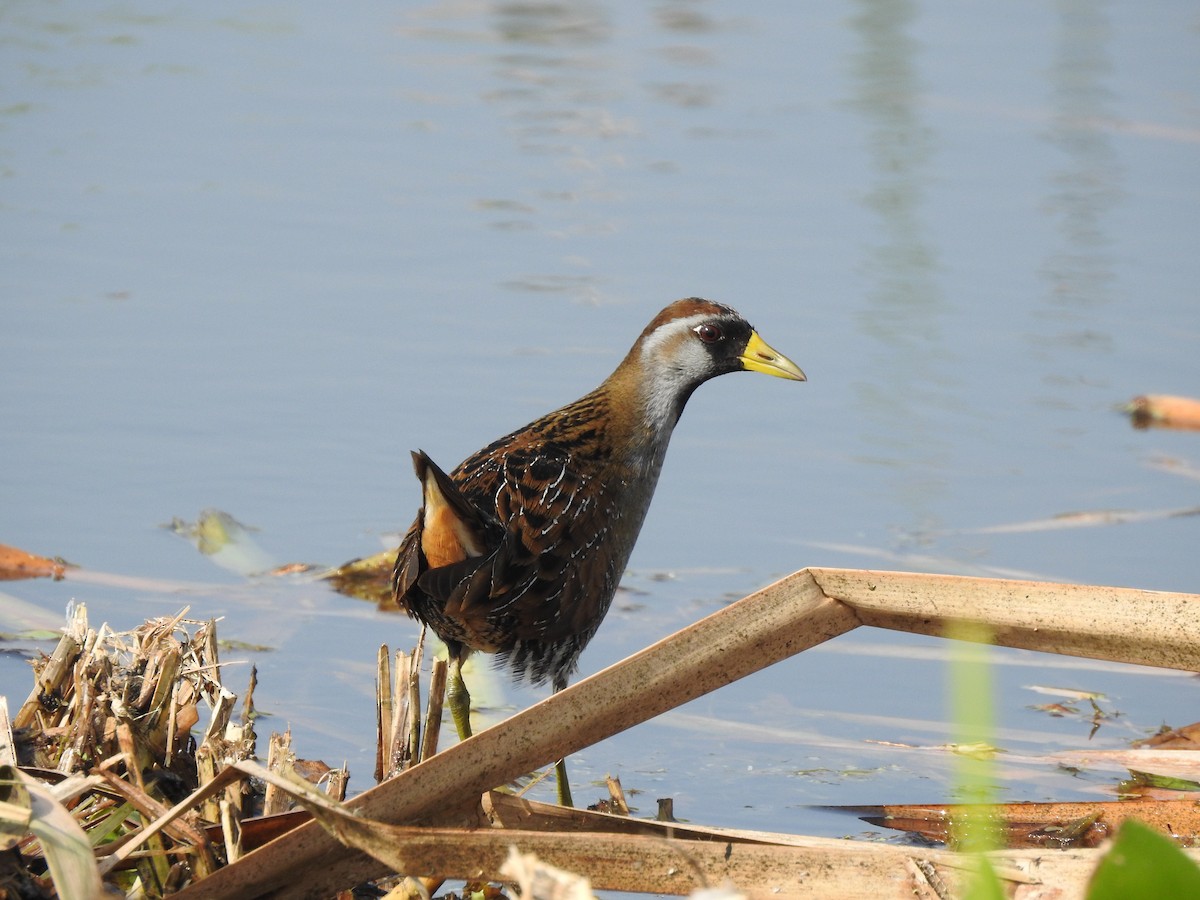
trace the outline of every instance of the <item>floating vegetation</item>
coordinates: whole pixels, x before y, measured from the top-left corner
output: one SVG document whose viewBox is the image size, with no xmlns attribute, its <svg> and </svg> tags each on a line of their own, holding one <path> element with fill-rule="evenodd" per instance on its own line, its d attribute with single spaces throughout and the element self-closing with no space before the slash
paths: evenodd
<svg viewBox="0 0 1200 900">
<path fill-rule="evenodd" d="M 1194 398 L 1169 395 L 1139 395 L 1124 406 L 1122 411 L 1129 415 L 1134 428 L 1146 428 L 1155 427 L 1188 430 L 1200 430 L 1200 400 Z"/>
</svg>

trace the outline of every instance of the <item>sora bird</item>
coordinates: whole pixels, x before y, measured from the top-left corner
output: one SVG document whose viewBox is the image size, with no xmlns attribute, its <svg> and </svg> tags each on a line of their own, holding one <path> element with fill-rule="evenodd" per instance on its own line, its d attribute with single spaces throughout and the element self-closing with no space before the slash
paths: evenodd
<svg viewBox="0 0 1200 900">
<path fill-rule="evenodd" d="M 392 579 L 397 605 L 433 630 L 449 648 L 448 703 L 461 739 L 470 737 L 469 697 L 460 668 L 471 651 L 493 652 L 514 676 L 564 689 L 578 659 L 607 612 L 649 507 L 672 432 L 692 392 L 706 380 L 735 371 L 754 371 L 799 382 L 806 379 L 800 368 L 766 344 L 741 315 L 729 307 L 697 297 L 667 305 L 648 325 L 615 371 L 593 392 L 484 447 L 447 475 L 422 451 L 413 452 L 416 474 L 422 485 L 423 505 L 400 547 Z M 562 761 L 558 763 L 560 802 L 571 805 Z"/>
</svg>

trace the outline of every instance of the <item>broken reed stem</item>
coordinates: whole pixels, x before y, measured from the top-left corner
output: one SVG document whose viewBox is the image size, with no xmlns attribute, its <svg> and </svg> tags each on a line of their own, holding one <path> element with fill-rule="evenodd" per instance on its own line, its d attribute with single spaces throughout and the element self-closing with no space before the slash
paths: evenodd
<svg viewBox="0 0 1200 900">
<path fill-rule="evenodd" d="M 256 716 L 254 705 L 254 695 L 257 685 L 257 666 L 252 664 L 247 687 L 243 702 L 242 719 L 243 723 L 249 726 L 252 724 Z"/>
<path fill-rule="evenodd" d="M 610 774 L 606 776 L 606 784 L 609 794 L 611 805 L 610 812 L 617 815 L 630 816 L 630 810 L 619 777 L 615 777 Z"/>
<path fill-rule="evenodd" d="M 417 641 L 409 661 L 408 680 L 408 717 L 405 768 L 415 765 L 421 760 L 422 733 L 420 686 L 420 674 L 424 656 L 426 630 L 423 626 L 419 632 Z"/>
<path fill-rule="evenodd" d="M 374 776 L 377 784 L 386 778 L 386 765 L 388 760 L 392 759 L 392 748 L 394 740 L 393 723 L 393 705 L 392 682 L 390 666 L 390 648 L 385 644 L 380 646 L 377 656 L 376 687 L 377 741 L 376 763 Z"/>
<path fill-rule="evenodd" d="M 58 770 L 67 773 L 75 771 L 77 761 L 86 757 L 92 747 L 96 746 L 99 742 L 95 733 L 95 720 L 94 713 L 96 686 L 91 679 L 82 677 L 81 670 L 86 667 L 77 663 L 74 668 L 74 673 L 71 705 L 59 721 L 65 720 L 69 739 L 57 765 Z"/>
<path fill-rule="evenodd" d="M 181 662 L 181 654 L 175 646 L 166 651 L 156 654 L 155 660 L 158 664 L 152 693 L 149 701 L 150 705 L 144 725 L 145 729 L 144 740 L 153 756 L 163 756 L 166 752 L 166 737 L 170 730 L 171 696 L 175 687 Z"/>
<path fill-rule="evenodd" d="M 63 635 L 42 672 L 36 679 L 34 687 L 13 721 L 13 727 L 19 729 L 31 726 L 44 706 L 43 700 L 58 697 L 60 687 L 71 671 L 81 649 L 79 639 L 73 634 L 69 632 Z"/>
<path fill-rule="evenodd" d="M 385 772 L 385 779 L 390 777 L 407 768 L 410 762 L 408 751 L 410 744 L 410 730 L 411 718 L 410 714 L 411 698 L 409 687 L 409 675 L 412 655 L 397 650 L 393 663 L 393 683 L 392 688 L 394 700 L 392 729 L 393 733 L 393 741 Z"/>
<path fill-rule="evenodd" d="M 421 743 L 421 715 L 420 674 L 421 656 L 417 651 L 409 658 L 407 723 L 406 727 L 408 740 L 405 749 L 406 765 L 414 765 L 420 761 Z"/>
<path fill-rule="evenodd" d="M 0 695 L 0 766 L 10 766 L 15 768 L 17 764 L 16 748 L 11 721 L 8 708 L 8 701 L 4 695 Z"/>
<path fill-rule="evenodd" d="M 173 683 L 167 712 L 166 725 L 165 746 L 163 758 L 163 767 L 169 769 L 174 757 L 174 746 L 176 738 L 177 723 L 179 712 L 179 699 L 182 681 L 177 678 Z"/>
<path fill-rule="evenodd" d="M 231 864 L 241 857 L 241 837 L 240 812 L 227 798 L 220 801 L 222 835 L 224 839 L 225 852 L 228 863 Z"/>
<path fill-rule="evenodd" d="M 223 739 L 230 720 L 236 696 L 223 687 L 212 700 L 213 706 L 210 721 L 201 743 L 218 743 Z"/>
<path fill-rule="evenodd" d="M 424 631 L 422 631 L 412 654 L 397 650 L 393 661 L 388 645 L 382 645 L 378 651 L 376 683 L 377 739 L 375 777 L 378 784 L 436 753 L 440 729 L 447 668 L 445 661 L 434 659 L 431 672 L 428 710 L 422 723 L 420 682 L 424 648 Z"/>
<path fill-rule="evenodd" d="M 344 762 L 342 767 L 337 769 L 330 769 L 323 779 L 325 793 L 332 799 L 342 803 L 345 799 L 349 778 L 349 772 Z"/>
<path fill-rule="evenodd" d="M 202 788 L 213 782 L 218 776 L 217 762 L 211 745 L 206 743 L 197 748 L 196 759 L 198 783 Z M 201 815 L 205 820 L 213 822 L 220 820 L 220 809 L 219 802 L 214 796 L 206 796 L 202 803 Z"/>
<path fill-rule="evenodd" d="M 267 767 L 270 771 L 281 774 L 294 770 L 295 755 L 291 747 L 291 733 L 289 728 L 283 734 L 272 733 L 268 744 Z M 264 794 L 263 815 L 271 815 L 284 812 L 290 807 L 290 798 L 274 781 L 267 781 Z"/>
<path fill-rule="evenodd" d="M 430 677 L 428 703 L 424 729 L 424 736 L 419 761 L 424 761 L 437 753 L 442 720 L 443 707 L 447 681 L 448 665 L 445 660 L 435 659 L 432 664 Z"/>
</svg>

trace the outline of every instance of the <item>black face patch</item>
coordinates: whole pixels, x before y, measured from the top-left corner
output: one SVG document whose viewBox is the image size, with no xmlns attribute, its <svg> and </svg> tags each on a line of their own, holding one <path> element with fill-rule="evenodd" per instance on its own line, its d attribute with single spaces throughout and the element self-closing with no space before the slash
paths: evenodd
<svg viewBox="0 0 1200 900">
<path fill-rule="evenodd" d="M 751 326 L 740 318 L 722 318 L 703 323 L 694 329 L 698 340 L 713 360 L 714 364 L 713 376 L 743 369 L 738 357 L 744 353 L 752 332 Z M 708 340 L 699 332 L 709 326 L 718 329 L 721 334 L 717 340 Z"/>
</svg>

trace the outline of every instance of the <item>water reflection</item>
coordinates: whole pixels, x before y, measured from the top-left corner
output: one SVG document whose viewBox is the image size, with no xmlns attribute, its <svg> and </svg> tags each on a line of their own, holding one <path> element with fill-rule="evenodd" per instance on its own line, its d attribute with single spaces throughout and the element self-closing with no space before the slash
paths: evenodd
<svg viewBox="0 0 1200 900">
<path fill-rule="evenodd" d="M 498 283 L 500 287 L 525 293 L 562 295 L 586 304 L 604 301 L 602 280 L 591 273 L 588 258 L 565 252 L 566 241 L 613 234 L 617 227 L 609 211 L 616 198 L 610 186 L 610 174 L 628 165 L 620 142 L 639 133 L 635 119 L 612 111 L 625 105 L 627 87 L 611 48 L 615 32 L 612 10 L 605 4 L 582 2 L 500 3 L 465 11 L 449 3 L 427 10 L 417 26 L 405 31 L 419 43 L 450 45 L 459 57 L 463 43 L 478 49 L 470 67 L 477 75 L 468 88 L 483 105 L 483 114 L 498 116 L 497 138 L 510 146 L 496 153 L 486 169 L 475 174 L 485 192 L 471 204 L 489 230 L 529 237 L 512 256 L 541 267 L 541 271 L 523 271 Z M 533 247 L 528 240 L 548 237 L 557 242 Z"/>
<path fill-rule="evenodd" d="M 561 3 L 545 2 L 534 3 L 518 2 L 514 3 L 498 3 L 493 6 L 492 13 L 498 37 L 504 42 L 573 49 L 582 46 L 589 46 L 611 37 L 613 29 L 606 10 L 594 3 L 578 2 Z"/>
<path fill-rule="evenodd" d="M 616 120 L 607 107 L 618 98 L 605 75 L 612 63 L 599 49 L 611 41 L 613 28 L 606 10 L 593 4 L 501 4 L 492 7 L 490 19 L 499 49 L 491 59 L 496 84 L 483 92 L 486 99 L 500 105 L 523 152 L 573 157 L 579 153 L 577 138 L 602 139 L 625 135 L 633 129 L 630 123 Z"/>
<path fill-rule="evenodd" d="M 1110 239 L 1103 225 L 1106 214 L 1121 200 L 1121 168 L 1103 122 L 1112 120 L 1113 95 L 1106 83 L 1114 71 L 1110 53 L 1112 30 L 1103 4 L 1077 0 L 1063 0 L 1056 5 L 1059 30 L 1054 62 L 1049 71 L 1053 116 L 1045 139 L 1064 153 L 1063 164 L 1050 175 L 1045 210 L 1056 222 L 1062 242 L 1046 258 L 1040 271 L 1048 286 L 1040 317 L 1061 324 L 1061 330 L 1047 334 L 1040 340 L 1048 352 L 1070 347 L 1111 350 L 1112 336 L 1097 329 L 1094 309 L 1111 303 L 1114 275 Z"/>
<path fill-rule="evenodd" d="M 689 43 L 670 45 L 659 50 L 657 55 L 679 70 L 680 78 L 666 82 L 650 83 L 646 87 L 656 101 L 682 109 L 699 109 L 712 107 L 718 103 L 718 86 L 710 81 L 701 81 L 696 78 L 698 70 L 712 69 L 717 65 L 718 57 L 711 49 Z M 653 11 L 656 25 L 676 39 L 686 38 L 691 40 L 714 35 L 725 27 L 694 4 L 685 2 L 663 3 Z"/>
<path fill-rule="evenodd" d="M 418 46 L 441 46 L 447 55 L 440 61 L 462 69 L 464 57 L 474 77 L 461 88 L 480 105 L 478 115 L 498 124 L 480 126 L 480 132 L 493 131 L 503 145 L 473 177 L 481 186 L 471 206 L 487 229 L 513 238 L 511 257 L 528 267 L 498 281 L 499 287 L 528 294 L 557 295 L 587 304 L 607 302 L 609 285 L 592 268 L 605 240 L 630 230 L 615 211 L 646 192 L 638 179 L 679 174 L 679 157 L 654 158 L 651 154 L 661 135 L 703 137 L 721 133 L 717 125 L 698 116 L 720 105 L 718 55 L 710 44 L 726 31 L 747 27 L 743 19 L 715 16 L 691 2 L 665 2 L 648 9 L 593 2 L 497 2 L 469 8 L 440 3 L 413 17 L 401 33 Z M 631 33 L 639 38 L 631 48 L 627 42 Z M 424 101 L 446 104 L 444 97 Z"/>
<path fill-rule="evenodd" d="M 876 343 L 872 370 L 886 375 L 855 386 L 875 428 L 866 438 L 878 463 L 904 466 L 904 474 L 895 483 L 900 500 L 913 511 L 914 520 L 927 528 L 935 524 L 929 502 L 945 490 L 945 481 L 936 474 L 949 450 L 938 434 L 935 419 L 951 383 L 941 364 L 947 357 L 939 321 L 947 309 L 937 283 L 937 255 L 920 215 L 936 141 L 934 132 L 922 121 L 918 104 L 921 88 L 916 72 L 920 45 L 907 33 L 916 15 L 916 5 L 906 0 L 863 0 L 851 24 L 861 44 L 853 60 L 853 108 L 860 112 L 868 129 L 867 147 L 874 181 L 863 201 L 877 221 L 881 240 L 866 249 L 865 267 L 871 279 L 865 311 L 857 317 L 857 329 Z"/>
</svg>

